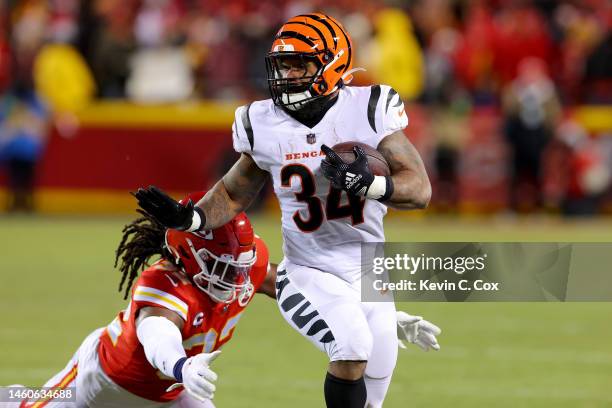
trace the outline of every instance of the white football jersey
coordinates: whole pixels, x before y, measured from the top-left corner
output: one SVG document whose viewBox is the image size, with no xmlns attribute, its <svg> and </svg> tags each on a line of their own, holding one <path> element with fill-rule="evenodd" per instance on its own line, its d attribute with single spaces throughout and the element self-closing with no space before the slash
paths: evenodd
<svg viewBox="0 0 612 408">
<path fill-rule="evenodd" d="M 399 95 L 389 86 L 377 85 L 369 87 L 344 87 L 339 92 L 338 99 L 316 126 L 309 128 L 291 117 L 269 99 L 255 102 L 237 109 L 233 130 L 233 142 L 236 152 L 249 154 L 258 166 L 271 174 L 275 193 L 278 198 L 282 212 L 283 249 L 286 260 L 294 264 L 306 266 L 334 274 L 349 282 L 359 279 L 361 270 L 361 242 L 384 242 L 383 218 L 386 213 L 386 206 L 378 201 L 359 197 L 350 197 L 343 191 L 332 188 L 320 169 L 320 164 L 324 156 L 321 151 L 321 144 L 331 147 L 341 142 L 354 141 L 364 143 L 376 148 L 384 137 L 407 126 L 408 118 Z"/>
</svg>

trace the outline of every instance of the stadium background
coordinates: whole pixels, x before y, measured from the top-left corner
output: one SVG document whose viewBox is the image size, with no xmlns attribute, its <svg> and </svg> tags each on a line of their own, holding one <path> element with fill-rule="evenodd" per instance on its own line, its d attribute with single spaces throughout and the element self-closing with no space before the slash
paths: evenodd
<svg viewBox="0 0 612 408">
<path fill-rule="evenodd" d="M 359 66 L 367 67 L 367 73 L 358 73 L 356 84 L 383 83 L 392 85 L 406 101 L 411 123 L 406 132 L 422 154 L 435 187 L 431 207 L 423 213 L 390 213 L 386 238 L 397 241 L 611 241 L 612 103 L 611 5 L 609 1 L 337 1 L 333 7 L 322 1 L 55 0 L 4 0 L 0 2 L 0 210 L 0 384 L 21 383 L 39 385 L 65 364 L 84 336 L 94 328 L 107 324 L 125 303 L 116 289 L 119 277 L 112 265 L 122 226 L 134 216 L 135 204 L 128 192 L 152 183 L 178 196 L 210 186 L 234 160 L 230 134 L 234 108 L 251 99 L 266 98 L 264 54 L 281 20 L 298 13 L 322 9 L 342 20 L 353 37 Z M 425 316 L 443 328 L 441 353 L 421 353 L 415 347 L 401 353 L 386 406 L 512 406 L 597 407 L 612 406 L 612 334 L 610 305 L 598 303 L 432 304 L 400 304 L 402 309 Z M 272 406 L 321 406 L 325 358 L 288 328 L 269 299 L 257 299 L 216 365 L 220 376 L 217 404 L 221 407 Z M 251 212 L 256 229 L 269 243 L 274 261 L 281 260 L 278 210 L 268 192 Z"/>
</svg>

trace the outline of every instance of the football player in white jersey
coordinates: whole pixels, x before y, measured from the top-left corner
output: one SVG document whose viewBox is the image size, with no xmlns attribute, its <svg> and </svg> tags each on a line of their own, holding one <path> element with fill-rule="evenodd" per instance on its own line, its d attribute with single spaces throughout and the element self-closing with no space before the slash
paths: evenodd
<svg viewBox="0 0 612 408">
<path fill-rule="evenodd" d="M 329 356 L 330 362 L 324 386 L 326 406 L 346 408 L 381 407 L 396 363 L 398 338 L 415 343 L 425 350 L 439 348 L 436 338 L 441 329 L 419 317 L 396 311 L 393 302 L 361 302 L 361 243 L 384 241 L 383 218 L 389 206 L 400 209 L 421 209 L 427 207 L 431 194 L 431 186 L 420 156 L 402 131 L 409 122 L 400 96 L 390 86 L 348 87 L 352 74 L 353 50 L 349 36 L 339 22 L 325 14 L 314 13 L 291 18 L 278 31 L 266 59 L 271 99 L 257 101 L 237 109 L 233 129 L 233 148 L 242 155 L 234 166 L 196 205 L 182 206 L 154 186 L 141 189 L 135 194 L 141 207 L 168 227 L 192 231 L 215 228 L 249 207 L 268 178 L 272 178 L 275 193 L 281 205 L 284 259 L 278 267 L 276 293 L 280 311 L 291 326 Z M 363 149 L 355 148 L 355 162 L 345 163 L 328 147 L 347 141 L 361 142 L 376 148 L 389 163 L 391 176 L 374 176 L 370 170 Z"/>
</svg>

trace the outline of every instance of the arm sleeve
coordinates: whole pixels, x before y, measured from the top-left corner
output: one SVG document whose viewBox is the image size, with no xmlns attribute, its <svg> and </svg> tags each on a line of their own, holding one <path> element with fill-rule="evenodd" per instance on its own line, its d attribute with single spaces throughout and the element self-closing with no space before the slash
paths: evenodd
<svg viewBox="0 0 612 408">
<path fill-rule="evenodd" d="M 263 145 L 265 141 L 261 138 L 257 138 L 253 125 L 258 114 L 261 114 L 261 108 L 252 103 L 236 109 L 234 121 L 232 127 L 232 133 L 233 147 L 236 152 L 250 156 L 257 166 L 264 171 L 270 171 L 270 161 L 268 157 L 269 152 L 265 152 L 267 148 Z"/>
<path fill-rule="evenodd" d="M 182 345 L 182 338 L 181 333 L 177 326 L 172 322 L 164 317 L 158 316 L 151 316 L 143 319 L 137 327 L 137 336 L 144 349 L 147 360 L 154 367 L 170 378 L 174 378 L 174 368 L 177 362 L 187 356 Z"/>
<path fill-rule="evenodd" d="M 400 96 L 394 89 L 387 85 L 375 85 L 370 87 L 367 96 L 367 103 L 362 104 L 366 111 L 367 122 L 369 126 L 363 128 L 371 131 L 367 132 L 360 132 L 361 140 L 356 139 L 371 146 L 377 147 L 384 138 L 389 135 L 406 128 L 408 124 L 408 118 L 403 101 Z"/>
<path fill-rule="evenodd" d="M 382 91 L 381 104 L 379 108 L 382 114 L 382 128 L 380 134 L 380 140 L 385 137 L 397 131 L 402 130 L 407 127 L 409 122 L 407 114 L 405 110 L 405 106 L 399 94 L 390 86 L 382 85 L 381 87 Z"/>
<path fill-rule="evenodd" d="M 235 118 L 232 127 L 233 149 L 239 153 L 252 153 L 251 141 L 253 141 L 253 137 L 249 138 L 249 130 L 252 136 L 252 129 L 249 116 L 249 105 L 245 106 L 242 106 L 236 109 L 235 114 Z"/>
</svg>

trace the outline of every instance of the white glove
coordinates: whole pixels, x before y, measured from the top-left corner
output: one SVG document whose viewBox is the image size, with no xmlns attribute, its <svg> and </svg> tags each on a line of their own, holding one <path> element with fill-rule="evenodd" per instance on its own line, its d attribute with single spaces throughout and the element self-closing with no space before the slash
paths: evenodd
<svg viewBox="0 0 612 408">
<path fill-rule="evenodd" d="M 396 311 L 397 323 L 397 334 L 399 342 L 399 347 L 405 349 L 406 347 L 402 341 L 405 340 L 420 347 L 424 351 L 428 351 L 431 349 L 438 351 L 440 347 L 435 336 L 441 335 L 441 329 L 437 326 L 430 322 L 425 320 L 420 316 L 413 316 L 402 311 Z"/>
<path fill-rule="evenodd" d="M 217 374 L 209 368 L 210 364 L 217 358 L 222 351 L 218 350 L 211 353 L 202 353 L 189 358 L 185 362 L 182 368 L 182 383 L 176 383 L 167 389 L 167 392 L 177 388 L 183 386 L 188 393 L 195 398 L 201 401 L 211 400 L 214 398 L 214 394 L 216 387 L 214 383 L 217 379 Z"/>
</svg>

